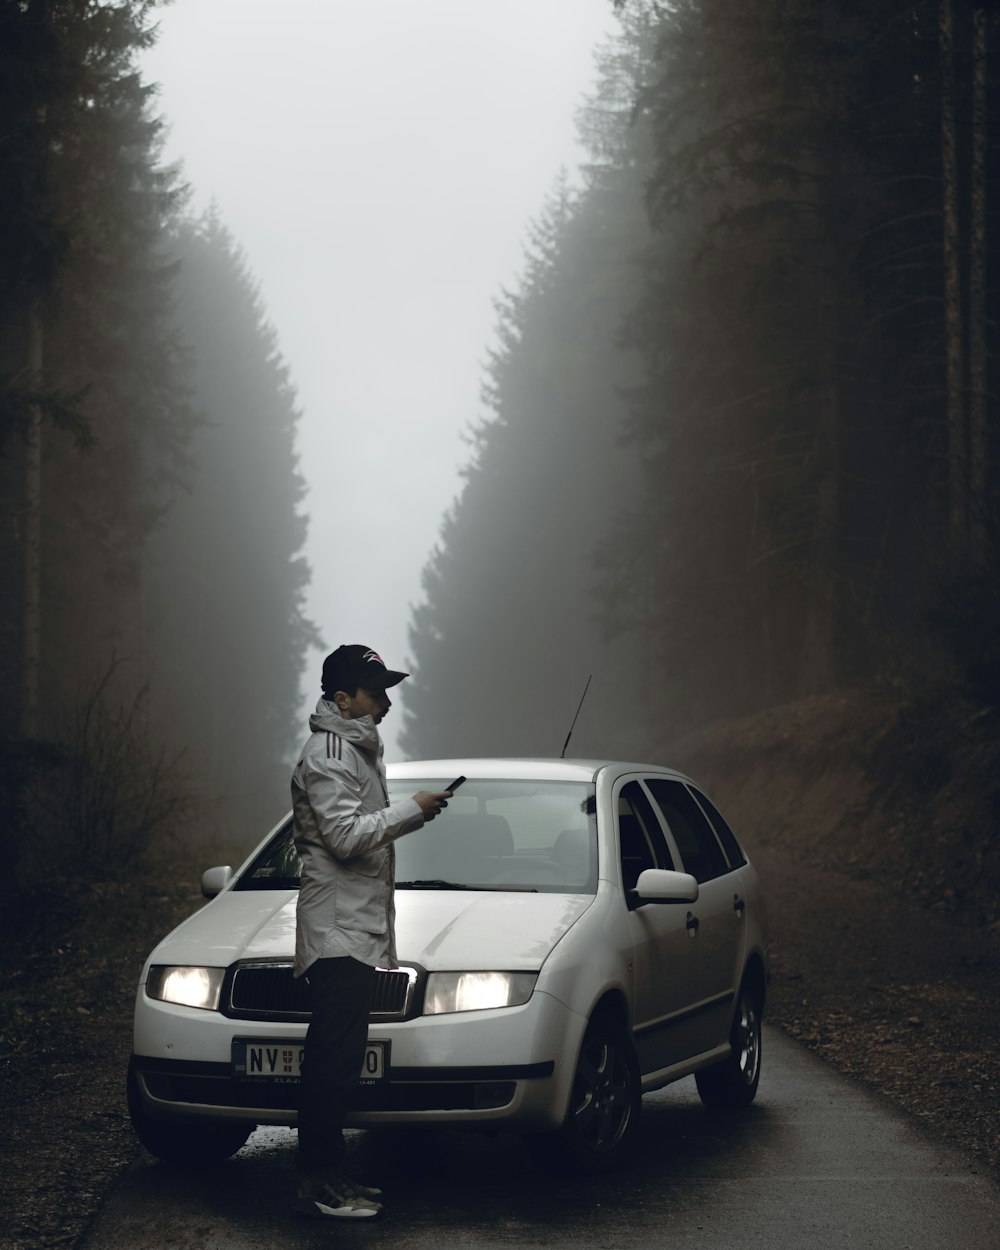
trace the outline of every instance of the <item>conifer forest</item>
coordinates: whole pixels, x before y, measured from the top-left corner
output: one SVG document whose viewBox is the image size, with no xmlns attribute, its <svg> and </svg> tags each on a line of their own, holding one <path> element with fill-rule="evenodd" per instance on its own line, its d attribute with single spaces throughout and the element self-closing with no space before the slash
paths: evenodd
<svg viewBox="0 0 1000 1250">
<path fill-rule="evenodd" d="M 528 234 L 519 282 L 496 296 L 496 331 L 459 496 L 448 504 L 411 621 L 403 748 L 411 756 L 558 754 L 585 680 L 594 678 L 570 753 L 643 759 L 692 726 L 854 686 L 950 686 L 983 710 L 1000 704 L 1000 342 L 1000 7 L 986 0 L 614 0 L 618 32 L 597 52 L 598 82 L 577 113 L 586 165 L 558 182 Z M 136 65 L 155 33 L 152 0 L 4 0 L 0 6 L 0 302 L 0 475 L 3 479 L 0 794 L 6 901 L 50 871 L 121 872 L 174 826 L 261 836 L 286 803 L 288 758 L 301 736 L 299 679 L 317 628 L 306 618 L 305 491 L 295 451 L 297 398 L 247 259 L 218 213 L 192 215 L 182 170 L 165 163 L 154 91 Z"/>
<path fill-rule="evenodd" d="M 301 610 L 308 574 L 301 552 L 305 529 L 293 437 L 298 414 L 285 363 L 238 245 L 215 215 L 190 216 L 181 173 L 161 161 L 161 120 L 135 62 L 152 37 L 154 5 L 141 0 L 5 0 L 0 9 L 0 89 L 2 96 L 0 420 L 4 509 L 0 769 L 5 893 L 26 892 L 52 871 L 114 876 L 129 869 L 150 845 L 186 824 L 220 835 L 279 816 L 287 787 L 287 757 L 297 742 L 301 656 L 313 633 Z"/>
<path fill-rule="evenodd" d="M 859 684 L 952 684 L 986 707 L 1000 699 L 997 333 L 1000 262 L 1000 13 L 995 5 L 951 0 L 679 0 L 664 4 L 620 2 L 621 34 L 601 53 L 599 86 L 579 112 L 589 160 L 581 190 L 555 194 L 535 225 L 520 286 L 498 302 L 499 333 L 464 489 L 446 518 L 411 631 L 417 686 L 408 699 L 408 746 L 416 756 L 450 752 L 459 719 L 468 753 L 557 754 L 587 676 L 594 674 L 572 753 L 643 758 L 693 725 Z M 545 694 L 567 673 L 576 685 L 554 708 Z"/>
</svg>

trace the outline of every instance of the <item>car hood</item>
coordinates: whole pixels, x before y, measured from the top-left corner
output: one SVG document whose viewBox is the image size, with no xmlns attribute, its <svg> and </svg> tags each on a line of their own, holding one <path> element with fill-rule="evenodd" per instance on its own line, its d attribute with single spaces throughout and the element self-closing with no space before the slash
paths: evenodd
<svg viewBox="0 0 1000 1250">
<path fill-rule="evenodd" d="M 397 891 L 396 896 L 397 919 L 396 936 L 400 962 L 413 961 L 430 970 L 538 970 L 557 942 L 594 902 L 594 896 L 518 892 Z"/>
<path fill-rule="evenodd" d="M 398 891 L 396 934 L 400 963 L 415 962 L 430 970 L 537 970 L 559 940 L 594 902 L 593 896 L 525 892 Z M 185 921 L 156 947 L 149 962 L 226 967 L 237 959 L 293 958 L 295 943 L 296 891 L 226 891 Z"/>
</svg>

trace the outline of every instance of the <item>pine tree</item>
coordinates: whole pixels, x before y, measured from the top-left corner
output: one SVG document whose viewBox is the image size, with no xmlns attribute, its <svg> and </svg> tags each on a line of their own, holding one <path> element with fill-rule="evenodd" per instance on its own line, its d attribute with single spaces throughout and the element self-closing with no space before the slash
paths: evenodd
<svg viewBox="0 0 1000 1250">
<path fill-rule="evenodd" d="M 3 629 L 20 670 L 20 735 L 54 731 L 54 721 L 45 714 L 106 663 L 112 649 L 137 645 L 134 593 L 138 553 L 164 496 L 144 477 L 144 451 L 153 441 L 181 454 L 190 427 L 171 352 L 169 278 L 158 243 L 180 196 L 173 172 L 157 167 L 159 124 L 148 112 L 150 91 L 136 72 L 135 57 L 151 40 L 148 2 L 95 3 L 84 0 L 27 0 L 3 5 L 4 114 L 7 121 L 2 186 L 4 342 L 0 433 L 7 443 L 6 490 L 21 503 L 2 555 L 9 576 L 19 559 L 24 577 L 4 579 L 22 591 L 8 598 Z M 6 672 L 3 686 L 13 694 L 14 673 Z"/>
<path fill-rule="evenodd" d="M 178 494 L 151 541 L 144 571 L 149 653 L 159 728 L 180 748 L 212 804 L 214 826 L 245 839 L 247 829 L 260 830 L 263 810 L 278 818 L 287 800 L 287 763 L 299 736 L 299 678 L 306 648 L 316 638 L 302 611 L 309 570 L 301 553 L 306 525 L 299 508 L 305 491 L 294 448 L 298 413 L 287 366 L 247 263 L 227 230 L 212 213 L 179 229 L 178 324 L 187 347 L 192 395 L 202 422 L 192 446 L 190 489 Z"/>
<path fill-rule="evenodd" d="M 920 623 L 939 570 L 943 516 L 939 473 L 946 459 L 944 324 L 931 314 L 942 292 L 940 153 L 929 135 L 940 133 L 935 5 L 857 2 L 688 0 L 664 10 L 659 65 L 638 105 L 651 128 L 655 167 L 648 198 L 657 237 L 647 289 L 630 322 L 630 339 L 646 360 L 646 381 L 634 398 L 632 425 L 647 454 L 647 490 L 623 539 L 647 544 L 651 580 L 642 595 L 648 631 L 677 670 L 688 714 L 702 717 L 825 689 L 878 672 L 898 655 L 923 646 Z"/>
<path fill-rule="evenodd" d="M 143 678 L 138 667 L 143 625 L 137 573 L 144 541 L 167 499 L 163 473 L 148 474 L 151 447 L 170 449 L 157 460 L 178 472 L 191 422 L 172 338 L 170 275 L 161 241 L 182 196 L 175 172 L 159 167 L 159 124 L 150 112 L 150 90 L 136 70 L 137 54 L 151 42 L 150 4 L 135 0 L 6 0 L 0 8 L 0 109 L 4 118 L 0 163 L 0 433 L 2 488 L 9 515 L 0 540 L 4 592 L 0 622 L 4 719 L 0 751 L 3 857 L 9 868 L 4 890 L 16 892 L 24 883 L 23 843 L 52 858 L 42 866 L 52 872 L 74 855 L 79 813 L 66 810 L 46 829 L 39 799 L 64 793 L 70 774 L 94 776 L 94 763 L 74 740 L 77 706 L 92 706 L 96 690 L 109 694 L 116 706 L 140 707 Z M 145 727 L 131 723 L 131 785 L 145 751 Z M 124 777 L 99 777 L 113 808 Z M 101 814 L 112 829 L 121 812 L 108 809 Z M 30 790 L 39 769 L 45 782 Z M 162 759 L 154 745 L 149 760 Z"/>
</svg>

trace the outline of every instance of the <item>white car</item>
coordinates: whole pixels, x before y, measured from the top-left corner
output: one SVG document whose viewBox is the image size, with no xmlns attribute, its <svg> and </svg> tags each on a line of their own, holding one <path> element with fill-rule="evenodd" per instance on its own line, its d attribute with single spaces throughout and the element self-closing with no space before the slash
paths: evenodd
<svg viewBox="0 0 1000 1250">
<path fill-rule="evenodd" d="M 395 843 L 398 970 L 379 970 L 366 1056 L 350 1125 L 425 1123 L 516 1130 L 581 1169 L 597 1171 L 617 1163 L 634 1137 L 642 1094 L 694 1073 L 701 1097 L 709 1105 L 747 1106 L 756 1095 L 761 1063 L 761 1020 L 768 977 L 768 933 L 759 881 L 738 841 L 708 798 L 686 776 L 657 766 L 605 761 L 471 759 L 399 763 L 389 768 L 391 799 L 442 788 L 461 773 L 468 779 L 435 822 Z M 208 869 L 201 885 L 211 901 L 162 940 L 144 965 L 137 996 L 127 1098 L 138 1137 L 154 1155 L 177 1162 L 226 1157 L 239 1149 L 257 1124 L 295 1125 L 298 1071 L 309 1014 L 308 984 L 292 979 L 298 863 L 289 816 L 273 830 L 235 874 L 229 867 Z"/>
</svg>

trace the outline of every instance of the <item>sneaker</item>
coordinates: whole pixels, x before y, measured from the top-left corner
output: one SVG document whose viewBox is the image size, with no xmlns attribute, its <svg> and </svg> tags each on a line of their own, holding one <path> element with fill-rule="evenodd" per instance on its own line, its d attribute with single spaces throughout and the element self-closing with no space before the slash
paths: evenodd
<svg viewBox="0 0 1000 1250">
<path fill-rule="evenodd" d="M 380 1201 L 384 1193 L 381 1188 L 365 1185 L 352 1178 L 347 1178 L 347 1182 L 355 1193 L 362 1198 L 372 1201 Z"/>
<path fill-rule="evenodd" d="M 382 1195 L 380 1189 L 365 1186 L 344 1177 L 340 1177 L 330 1180 L 303 1178 L 298 1182 L 297 1196 L 292 1205 L 293 1213 L 301 1215 L 353 1219 L 375 1217 L 382 1209 L 381 1203 L 375 1200 Z"/>
</svg>

